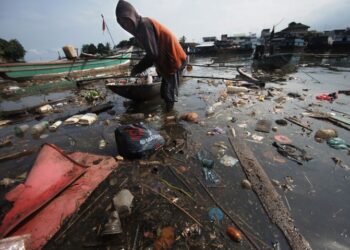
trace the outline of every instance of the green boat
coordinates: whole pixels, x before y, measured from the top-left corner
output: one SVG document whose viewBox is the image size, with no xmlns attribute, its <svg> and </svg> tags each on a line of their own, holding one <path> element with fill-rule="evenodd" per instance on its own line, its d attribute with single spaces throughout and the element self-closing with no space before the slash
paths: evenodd
<svg viewBox="0 0 350 250">
<path fill-rule="evenodd" d="M 30 63 L 22 63 L 0 64 L 0 76 L 6 79 L 19 81 L 32 80 L 53 80 L 68 77 L 72 79 L 101 74 L 106 73 L 118 73 L 119 70 L 123 70 L 127 68 L 130 62 L 131 52 L 128 52 L 117 56 L 98 59 L 91 59 L 65 60 L 48 62 Z"/>
</svg>

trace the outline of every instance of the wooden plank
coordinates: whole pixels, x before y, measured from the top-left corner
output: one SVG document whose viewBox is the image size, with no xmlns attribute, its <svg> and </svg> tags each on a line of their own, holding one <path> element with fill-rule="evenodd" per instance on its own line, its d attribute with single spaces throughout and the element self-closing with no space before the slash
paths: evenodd
<svg viewBox="0 0 350 250">
<path fill-rule="evenodd" d="M 310 125 L 303 123 L 302 122 L 297 120 L 296 118 L 290 117 L 285 117 L 286 120 L 301 127 L 306 129 L 310 131 L 314 131 L 308 126 Z"/>
<path fill-rule="evenodd" d="M 277 225 L 283 233 L 288 241 L 289 244 L 292 249 L 303 249 L 308 250 L 312 248 L 307 241 L 296 228 L 293 222 L 291 215 L 285 206 L 267 174 L 256 158 L 253 153 L 245 143 L 241 136 L 237 136 L 232 140 L 229 136 L 229 140 L 235 152 L 248 179 L 252 183 L 252 188 L 257 195 L 271 221 Z"/>
</svg>

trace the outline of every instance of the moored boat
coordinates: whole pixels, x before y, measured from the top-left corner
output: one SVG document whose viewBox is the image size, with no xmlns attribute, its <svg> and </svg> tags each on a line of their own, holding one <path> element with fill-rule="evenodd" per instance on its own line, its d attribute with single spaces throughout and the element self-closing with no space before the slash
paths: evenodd
<svg viewBox="0 0 350 250">
<path fill-rule="evenodd" d="M 150 100 L 155 98 L 160 95 L 161 82 L 157 81 L 149 84 L 108 84 L 106 85 L 110 90 L 119 95 L 137 102 L 141 102 Z"/>
<path fill-rule="evenodd" d="M 84 59 L 55 61 L 51 62 L 27 63 L 0 64 L 0 75 L 4 78 L 18 81 L 31 80 L 53 80 L 68 77 L 72 79 L 104 73 L 110 73 L 127 68 L 130 62 L 131 54 L 131 50 L 127 51 L 127 52 L 117 56 L 104 58 Z"/>
</svg>

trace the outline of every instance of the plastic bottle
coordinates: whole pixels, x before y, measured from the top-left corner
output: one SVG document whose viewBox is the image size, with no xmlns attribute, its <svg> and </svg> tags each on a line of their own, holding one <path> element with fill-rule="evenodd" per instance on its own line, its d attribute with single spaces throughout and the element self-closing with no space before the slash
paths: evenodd
<svg viewBox="0 0 350 250">
<path fill-rule="evenodd" d="M 102 235 L 110 235 L 119 234 L 123 232 L 122 228 L 121 223 L 118 212 L 117 211 L 113 211 L 109 218 L 108 222 L 109 223 L 105 224 L 104 229 L 102 233 Z"/>
<path fill-rule="evenodd" d="M 31 134 L 34 135 L 40 135 L 48 126 L 48 122 L 46 121 L 42 121 L 44 122 L 41 122 L 35 125 L 31 128 Z"/>
<path fill-rule="evenodd" d="M 29 125 L 25 124 L 21 124 L 23 125 L 17 126 L 14 128 L 15 132 L 16 135 L 19 136 L 23 136 L 25 132 L 29 130 Z"/>
<path fill-rule="evenodd" d="M 58 120 L 60 121 L 57 121 L 51 125 L 50 124 L 49 130 L 52 132 L 56 131 L 58 128 L 62 123 L 62 121 Z"/>
</svg>

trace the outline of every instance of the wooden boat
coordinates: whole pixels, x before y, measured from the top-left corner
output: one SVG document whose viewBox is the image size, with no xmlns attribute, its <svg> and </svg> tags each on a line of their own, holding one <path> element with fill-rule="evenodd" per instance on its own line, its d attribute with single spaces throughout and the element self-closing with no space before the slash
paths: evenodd
<svg viewBox="0 0 350 250">
<path fill-rule="evenodd" d="M 158 81 L 150 84 L 124 84 L 126 85 L 118 84 L 108 84 L 106 85 L 110 90 L 119 95 L 137 102 L 141 102 L 150 100 L 160 96 L 161 83 L 162 82 Z"/>
<path fill-rule="evenodd" d="M 126 53 L 118 56 L 98 59 L 90 59 L 66 60 L 49 62 L 29 63 L 0 64 L 0 76 L 6 79 L 19 81 L 30 80 L 51 80 L 60 79 L 64 77 L 68 77 L 72 79 L 91 75 L 95 75 L 103 73 L 110 73 L 120 69 L 127 68 L 130 62 L 131 52 Z"/>
<path fill-rule="evenodd" d="M 289 64 L 293 64 L 293 56 L 296 54 L 290 53 L 279 53 L 281 54 L 267 55 L 263 55 L 261 58 L 253 60 L 253 66 L 259 68 L 266 70 L 269 70 L 280 69 Z"/>
</svg>

